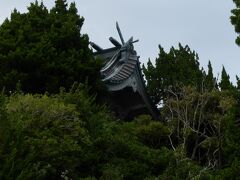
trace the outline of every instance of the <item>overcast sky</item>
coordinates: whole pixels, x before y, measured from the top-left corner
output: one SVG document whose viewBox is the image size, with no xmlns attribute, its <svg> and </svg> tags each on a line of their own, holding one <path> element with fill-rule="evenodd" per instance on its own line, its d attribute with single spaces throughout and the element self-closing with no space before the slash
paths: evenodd
<svg viewBox="0 0 240 180">
<path fill-rule="evenodd" d="M 187 45 L 198 53 L 200 58 L 200 65 L 207 69 L 208 60 L 211 60 L 215 75 L 221 72 L 223 64 L 235 83 L 235 75 L 240 75 L 240 48 L 235 43 L 236 34 L 234 28 L 231 24 L 229 19 L 231 12 L 234 7 L 232 0 L 202 0 L 200 1 L 194 0 L 123 0 L 119 1 L 115 0 L 75 0 L 80 16 L 84 16 L 85 20 L 83 32 L 89 34 L 90 40 L 105 48 L 113 46 L 108 39 L 111 36 L 119 39 L 115 26 L 115 22 L 118 21 L 124 37 L 126 41 L 131 36 L 141 41 L 135 44 L 135 48 L 140 56 L 141 62 L 145 63 L 149 57 L 153 62 L 158 54 L 158 45 L 161 44 L 167 52 L 171 46 L 177 47 L 179 42 L 183 45 Z M 25 12 L 27 7 L 32 0 L 0 0 L 0 24 L 4 19 L 10 15 L 11 11 L 15 8 L 21 12 Z M 43 0 L 44 4 L 50 9 L 54 4 L 54 0 Z"/>
</svg>

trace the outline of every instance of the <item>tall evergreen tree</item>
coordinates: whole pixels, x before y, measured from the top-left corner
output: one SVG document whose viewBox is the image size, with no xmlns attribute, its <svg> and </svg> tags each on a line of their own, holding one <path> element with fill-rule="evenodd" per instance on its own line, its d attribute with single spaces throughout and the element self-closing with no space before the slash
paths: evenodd
<svg viewBox="0 0 240 180">
<path fill-rule="evenodd" d="M 171 48 L 169 53 L 165 52 L 163 48 L 159 45 L 159 54 L 158 58 L 156 58 L 154 67 L 149 60 L 147 67 L 143 66 L 143 70 L 147 81 L 147 86 L 149 93 L 153 99 L 156 104 L 163 100 L 167 97 L 168 92 L 166 90 L 170 88 L 173 90 L 177 88 L 180 85 L 188 85 L 201 86 L 203 81 L 204 73 L 202 69 L 200 71 L 198 59 L 199 61 L 198 55 L 187 46 L 183 47 L 180 43 L 179 45 L 179 49 Z"/>
<path fill-rule="evenodd" d="M 160 99 L 161 95 L 162 92 L 159 91 L 159 87 L 162 87 L 162 84 L 158 84 L 156 69 L 153 65 L 150 59 L 149 59 L 147 63 L 147 69 L 144 64 L 143 66 L 143 70 L 145 77 L 147 81 L 147 86 L 149 94 L 155 103 L 158 103 L 159 99 Z"/>
<path fill-rule="evenodd" d="M 10 19 L 6 19 L 0 27 L 0 90 L 4 87 L 9 91 L 15 89 L 16 83 L 20 81 L 24 92 L 43 93 L 46 91 L 50 92 L 57 92 L 61 86 L 69 89 L 75 81 L 82 82 L 88 81 L 90 86 L 94 89 L 98 89 L 100 81 L 100 77 L 99 72 L 101 64 L 100 62 L 95 60 L 91 51 L 88 47 L 89 41 L 88 36 L 80 33 L 84 20 L 84 18 L 78 15 L 75 3 L 71 3 L 69 8 L 65 0 L 57 0 L 55 6 L 49 12 L 42 3 L 35 2 L 30 4 L 27 13 L 20 13 L 16 10 L 13 11 Z"/>
<path fill-rule="evenodd" d="M 236 45 L 237 43 L 240 47 L 240 1 L 238 0 L 234 0 L 232 1 L 236 4 L 236 8 L 232 10 L 232 16 L 230 17 L 231 19 L 231 23 L 234 25 L 236 33 L 238 33 L 239 34 L 237 38 L 236 39 Z"/>
<path fill-rule="evenodd" d="M 204 83 L 206 88 L 210 90 L 215 89 L 213 88 L 217 88 L 216 78 L 214 77 L 213 72 L 212 66 L 210 60 L 208 63 L 208 72 L 205 79 L 205 83 Z"/>
<path fill-rule="evenodd" d="M 240 79 L 237 75 L 236 77 L 237 83 L 237 90 L 239 90 L 240 92 Z"/>
<path fill-rule="evenodd" d="M 222 91 L 223 90 L 229 90 L 233 88 L 233 86 L 231 82 L 230 81 L 230 77 L 227 73 L 224 66 L 223 65 L 221 76 L 221 80 L 219 84 L 219 85 Z"/>
</svg>

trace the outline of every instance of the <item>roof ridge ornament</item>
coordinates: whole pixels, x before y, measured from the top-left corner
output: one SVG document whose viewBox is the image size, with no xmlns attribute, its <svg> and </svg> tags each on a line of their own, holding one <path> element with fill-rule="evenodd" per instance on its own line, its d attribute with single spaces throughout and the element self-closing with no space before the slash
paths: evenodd
<svg viewBox="0 0 240 180">
<path fill-rule="evenodd" d="M 109 38 L 109 40 L 115 47 L 119 48 L 123 48 L 133 44 L 134 43 L 139 42 L 139 39 L 135 40 L 133 40 L 133 37 L 129 37 L 131 38 L 126 42 L 124 40 L 121 30 L 117 21 L 116 22 L 116 28 L 118 32 L 119 38 L 120 36 L 121 44 L 119 41 L 112 37 Z M 102 52 L 103 50 L 104 49 L 95 43 L 94 42 L 90 42 L 90 44 L 94 50 L 95 49 L 98 52 Z"/>
<path fill-rule="evenodd" d="M 125 43 L 120 29 L 118 22 L 116 20 L 116 27 L 120 38 L 123 46 Z"/>
</svg>

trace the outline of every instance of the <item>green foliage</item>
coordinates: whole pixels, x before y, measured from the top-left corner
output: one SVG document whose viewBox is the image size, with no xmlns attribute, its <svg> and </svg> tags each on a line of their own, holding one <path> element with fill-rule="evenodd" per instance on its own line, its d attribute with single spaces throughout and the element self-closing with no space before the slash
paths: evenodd
<svg viewBox="0 0 240 180">
<path fill-rule="evenodd" d="M 232 162 L 230 166 L 226 168 L 219 170 L 216 174 L 215 179 L 222 179 L 220 180 L 229 179 L 239 179 L 240 174 L 239 170 L 240 166 L 240 162 L 239 159 L 235 158 Z"/>
<path fill-rule="evenodd" d="M 232 16 L 230 17 L 232 25 L 235 27 L 236 34 L 237 32 L 239 35 L 240 31 L 240 1 L 238 0 L 234 0 L 232 1 L 236 4 L 236 8 L 231 11 L 232 12 Z M 240 34 L 236 39 L 236 44 L 239 45 L 240 45 Z"/>
<path fill-rule="evenodd" d="M 74 82 L 83 82 L 88 81 L 90 86 L 97 91 L 101 88 L 99 72 L 102 63 L 98 60 L 95 60 L 91 51 L 88 47 L 89 41 L 87 35 L 80 33 L 84 20 L 84 18 L 78 15 L 75 3 L 71 3 L 69 8 L 65 0 L 57 0 L 55 6 L 49 12 L 42 3 L 35 2 L 30 4 L 26 13 L 20 13 L 16 10 L 13 11 L 10 19 L 6 19 L 0 27 L 0 88 L 5 87 L 7 91 L 12 91 L 15 89 L 17 82 L 21 83 L 23 92 L 40 93 L 45 93 L 45 91 L 52 93 L 58 92 L 60 86 L 69 89 Z"/>
<path fill-rule="evenodd" d="M 240 134 L 234 123 L 235 113 L 234 105 L 235 101 L 231 95 L 231 91 L 222 91 L 216 90 L 199 92 L 195 87 L 184 87 L 167 98 L 162 111 L 165 122 L 153 121 L 148 115 L 136 117 L 132 122 L 120 122 L 115 120 L 104 106 L 96 105 L 94 97 L 89 96 L 89 89 L 82 85 L 74 84 L 68 93 L 62 88 L 59 94 L 51 95 L 39 95 L 23 94 L 20 90 L 8 97 L 2 93 L 0 97 L 0 162 L 0 179 L 110 179 L 211 179 L 225 177 L 230 179 L 238 174 L 240 144 L 239 140 Z M 223 168 L 213 172 L 217 168 Z"/>
<path fill-rule="evenodd" d="M 234 88 L 231 82 L 230 83 L 230 78 L 225 69 L 223 65 L 221 76 L 221 83 L 220 81 L 219 85 L 222 91 L 223 90 L 232 90 Z"/>
<path fill-rule="evenodd" d="M 195 163 L 192 161 L 188 159 L 186 159 L 176 164 L 171 164 L 168 168 L 163 174 L 158 177 L 158 179 L 175 180 L 208 180 L 213 179 L 213 177 L 210 172 Z"/>
<path fill-rule="evenodd" d="M 105 129 L 101 136 L 97 137 L 94 142 L 93 150 L 91 150 L 92 155 L 87 155 L 92 158 L 87 161 L 92 162 L 89 168 L 97 174 L 101 174 L 100 178 L 105 179 L 143 179 L 147 177 L 157 175 L 163 171 L 167 167 L 169 162 L 172 157 L 172 152 L 164 147 L 159 147 L 159 149 L 154 149 L 150 147 L 148 143 L 146 143 L 136 135 L 141 127 L 146 125 L 141 125 L 135 122 L 127 122 L 121 123 L 117 122 L 113 122 L 105 124 Z M 86 169 L 86 163 L 85 166 Z"/>
<path fill-rule="evenodd" d="M 180 43 L 179 45 L 179 49 L 171 48 L 169 53 L 165 52 L 163 48 L 159 45 L 159 54 L 158 58 L 156 58 L 154 67 L 150 60 L 149 60 L 147 64 L 147 68 L 143 67 L 143 71 L 145 75 L 147 81 L 147 85 L 148 91 L 153 100 L 155 104 L 159 103 L 162 100 L 166 99 L 168 93 L 166 90 L 169 88 L 176 89 L 177 91 L 177 86 L 181 85 L 190 85 L 197 86 L 202 84 L 204 76 L 205 75 L 203 71 L 199 69 L 198 55 L 187 46 L 183 47 Z"/>
<path fill-rule="evenodd" d="M 135 119 L 137 126 L 135 129 L 135 134 L 141 142 L 147 145 L 152 148 L 159 148 L 162 146 L 166 145 L 168 142 L 168 137 L 169 131 L 166 125 L 165 126 L 162 122 L 149 120 L 148 121 L 149 117 L 147 116 L 141 116 Z"/>
<path fill-rule="evenodd" d="M 51 178 L 59 176 L 66 170 L 71 174 L 78 164 L 79 159 L 84 155 L 83 147 L 90 144 L 90 139 L 87 131 L 84 127 L 84 122 L 80 118 L 79 112 L 77 112 L 74 104 L 65 104 L 61 99 L 55 98 L 51 98 L 45 95 L 41 96 L 25 95 L 17 95 L 10 96 L 6 109 L 9 124 L 8 128 L 11 134 L 8 140 L 9 141 L 4 153 L 6 157 L 5 158 L 3 170 L 1 175 L 2 179 L 28 179 L 36 177 L 38 178 L 45 177 Z"/>
<path fill-rule="evenodd" d="M 171 136 L 171 144 L 174 151 L 179 150 L 179 146 L 182 147 L 179 152 L 181 156 L 179 156 L 178 161 L 187 157 L 196 161 L 200 164 L 208 166 L 211 168 L 220 167 L 222 163 L 222 157 L 223 145 L 225 138 L 227 126 L 229 124 L 228 120 L 232 119 L 232 115 L 228 113 L 234 108 L 235 101 L 227 92 L 215 90 L 213 91 L 198 92 L 196 88 L 188 87 L 183 87 L 179 93 L 175 94 L 167 100 L 162 112 L 167 121 Z"/>
<path fill-rule="evenodd" d="M 237 75 L 236 77 L 237 81 L 237 90 L 240 90 L 240 79 Z"/>
<path fill-rule="evenodd" d="M 205 88 L 209 90 L 213 90 L 215 87 L 217 90 L 217 83 L 216 79 L 213 74 L 213 71 L 212 66 L 210 61 L 209 60 L 208 67 L 208 72 L 205 79 L 204 84 Z"/>
<path fill-rule="evenodd" d="M 62 90 L 60 94 L 50 96 L 46 95 L 14 94 L 9 97 L 1 95 L 0 112 L 0 162 L 0 179 L 59 179 L 62 177 L 75 179 L 78 177 L 85 177 L 85 174 L 89 175 L 91 172 L 81 168 L 83 167 L 87 168 L 87 164 L 91 168 L 90 162 L 88 161 L 91 150 L 93 150 L 96 157 L 97 151 L 93 148 L 96 137 L 101 136 L 103 131 L 105 131 L 104 127 L 110 119 L 105 108 L 95 104 L 94 98 L 88 95 L 88 90 L 81 85 L 80 86 L 74 85 L 69 93 Z"/>
<path fill-rule="evenodd" d="M 50 95 L 35 95 L 16 93 L 8 97 L 1 95 L 1 113 L 1 117 L 0 156 L 0 179 L 51 179 L 70 178 L 74 179 L 78 178 L 103 179 L 143 179 L 147 177 L 152 177 L 160 175 L 167 167 L 173 156 L 173 152 L 158 142 L 166 143 L 167 127 L 160 122 L 154 122 L 147 116 L 139 117 L 135 121 L 126 123 L 118 122 L 112 119 L 104 107 L 96 105 L 93 97 L 89 97 L 88 90 L 81 85 L 80 86 L 74 85 L 69 93 L 61 90 L 60 94 Z M 153 139 L 153 144 L 147 141 Z"/>
</svg>

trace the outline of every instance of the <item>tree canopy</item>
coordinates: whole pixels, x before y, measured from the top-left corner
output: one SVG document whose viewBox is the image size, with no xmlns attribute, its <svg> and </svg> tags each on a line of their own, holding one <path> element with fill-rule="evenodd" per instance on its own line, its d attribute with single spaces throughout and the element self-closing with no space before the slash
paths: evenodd
<svg viewBox="0 0 240 180">
<path fill-rule="evenodd" d="M 233 0 L 234 4 L 235 2 L 236 8 L 232 10 L 232 16 L 230 17 L 231 19 L 231 23 L 234 25 L 236 33 L 238 33 L 239 34 L 236 39 L 236 45 L 237 43 L 240 47 L 240 1 L 238 0 Z"/>
<path fill-rule="evenodd" d="M 75 3 L 71 3 L 69 6 L 65 0 L 56 0 L 55 5 L 50 11 L 41 3 L 36 2 L 29 5 L 27 13 L 20 13 L 15 9 L 12 13 L 10 19 L 6 19 L 0 27 L 0 89 L 4 87 L 7 91 L 11 91 L 15 89 L 17 83 L 20 82 L 23 92 L 42 93 L 46 91 L 52 93 L 58 92 L 59 88 L 62 87 L 69 89 L 75 81 L 80 82 L 88 81 L 93 88 L 98 88 L 100 80 L 99 72 L 101 65 L 100 61 L 95 60 L 91 51 L 88 47 L 89 42 L 88 35 L 80 33 L 85 18 L 79 16 Z"/>
<path fill-rule="evenodd" d="M 145 75 L 147 82 L 147 87 L 150 95 L 153 99 L 155 104 L 158 103 L 165 98 L 168 93 L 165 91 L 169 88 L 173 89 L 180 85 L 190 85 L 197 86 L 203 84 L 203 79 L 205 75 L 203 70 L 199 66 L 199 61 L 198 54 L 190 49 L 188 46 L 183 47 L 179 42 L 178 50 L 172 47 L 168 53 L 159 45 L 159 54 L 155 61 L 155 65 L 149 60 L 146 68 L 143 64 L 143 71 Z"/>
<path fill-rule="evenodd" d="M 227 73 L 224 66 L 223 65 L 221 76 L 221 80 L 219 84 L 219 85 L 222 91 L 223 90 L 229 90 L 233 88 L 233 86 L 231 82 L 230 81 L 230 77 Z"/>
</svg>

